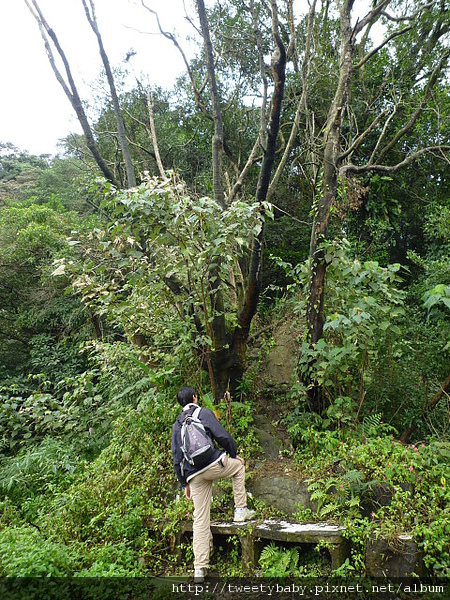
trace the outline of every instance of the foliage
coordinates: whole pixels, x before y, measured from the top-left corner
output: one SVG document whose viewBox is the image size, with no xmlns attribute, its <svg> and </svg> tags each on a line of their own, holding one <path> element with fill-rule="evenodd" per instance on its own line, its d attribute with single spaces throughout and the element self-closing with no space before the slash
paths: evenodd
<svg viewBox="0 0 450 600">
<path fill-rule="evenodd" d="M 351 258 L 349 244 L 345 241 L 330 243 L 326 249 L 328 295 L 326 309 L 327 318 L 324 327 L 324 336 L 312 347 L 305 341 L 301 346 L 300 373 L 311 372 L 313 380 L 323 387 L 329 404 L 328 413 L 329 419 L 341 424 L 355 417 L 372 385 L 372 371 L 382 353 L 388 351 L 400 333 L 398 318 L 403 312 L 405 293 L 397 287 L 401 280 L 398 274 L 401 268 L 398 264 L 382 267 L 375 261 L 364 262 Z M 300 265 L 290 272 L 302 287 L 307 276 L 305 265 Z M 296 310 L 302 315 L 306 304 L 301 300 Z"/>
<path fill-rule="evenodd" d="M 237 200 L 224 211 L 210 198 L 192 198 L 183 185 L 174 178 L 162 180 L 152 179 L 133 190 L 119 191 L 107 186 L 103 192 L 102 208 L 110 215 L 105 229 L 96 229 L 72 242 L 79 252 L 78 262 L 61 259 L 55 275 L 72 272 L 73 286 L 91 312 L 108 322 L 112 328 L 126 333 L 128 339 L 142 347 L 147 361 L 158 364 L 162 355 L 168 371 L 177 355 L 168 348 L 187 356 L 196 353 L 209 364 L 209 353 L 225 349 L 217 346 L 216 320 L 224 319 L 229 338 L 236 323 L 236 311 L 242 306 L 243 276 L 239 262 L 254 236 L 260 232 L 264 218 L 257 203 L 249 204 Z"/>
<path fill-rule="evenodd" d="M 350 537 L 355 544 L 353 560 L 353 566 L 360 570 L 364 562 L 357 550 L 364 552 L 365 541 L 373 536 L 394 539 L 399 535 L 411 534 L 424 552 L 425 564 L 435 576 L 448 576 L 450 564 L 450 533 L 449 492 L 446 483 L 450 474 L 450 450 L 447 444 L 432 439 L 428 441 L 405 446 L 395 440 L 392 428 L 383 423 L 379 415 L 369 418 L 344 439 L 336 432 L 312 428 L 312 435 L 305 431 L 302 448 L 298 449 L 297 456 L 309 473 L 311 500 L 317 504 L 317 519 L 336 520 L 346 526 Z M 388 495 L 391 499 L 390 503 L 376 501 L 378 494 Z"/>
<path fill-rule="evenodd" d="M 176 388 L 188 381 L 202 392 L 209 388 L 202 370 L 205 362 L 230 348 L 243 300 L 251 242 L 272 215 L 272 207 L 254 205 L 248 192 L 256 189 L 265 131 L 236 201 L 223 210 L 205 195 L 211 192 L 211 114 L 201 43 L 197 55 L 189 64 L 193 80 L 182 76 L 173 90 L 152 90 L 157 136 L 165 167 L 173 169 L 163 181 L 147 176 L 157 172 L 149 138 L 147 96 L 142 84 L 119 98 L 136 171 L 142 173 L 142 185 L 124 192 L 90 179 L 85 141 L 75 134 L 67 143 L 73 155 L 54 159 L 31 156 L 7 144 L 0 144 L 0 516 L 0 574 L 9 576 L 76 575 L 86 577 L 137 576 L 178 571 L 171 553 L 179 520 L 190 518 L 192 506 L 182 497 L 178 502 L 169 444 Z M 340 177 L 330 211 L 329 242 L 322 246 L 327 268 L 324 336 L 313 346 L 301 345 L 300 372 L 322 385 L 325 401 L 323 418 L 303 411 L 304 386 L 298 382 L 279 403 L 300 460 L 310 474 L 310 490 L 319 515 L 304 510 L 301 516 L 345 522 L 354 547 L 352 559 L 341 570 L 364 572 L 364 542 L 371 536 L 415 535 L 425 553 L 426 564 L 434 575 L 449 576 L 449 408 L 445 396 L 429 415 L 428 402 L 448 375 L 449 329 L 449 171 L 441 166 L 446 150 L 423 153 L 403 170 L 390 169 L 425 146 L 435 146 L 448 139 L 450 98 L 444 61 L 431 88 L 426 79 L 448 52 L 441 34 L 449 29 L 443 3 L 429 4 L 403 31 L 359 67 L 357 63 L 374 47 L 369 35 L 357 36 L 337 146 L 340 167 L 374 165 L 380 150 L 386 171 Z M 287 289 L 295 298 L 300 319 L 294 336 L 302 340 L 304 299 L 312 210 L 323 189 L 324 133 L 339 79 L 340 22 L 333 3 L 322 3 L 311 24 L 312 48 L 307 55 L 308 17 L 288 14 L 279 2 L 280 34 L 287 46 L 294 30 L 281 122 L 282 139 L 276 161 L 283 155 L 298 108 L 299 128 L 274 194 L 275 218 L 266 229 L 264 253 L 280 255 L 276 269 L 265 266 L 263 295 L 280 320 L 280 297 Z M 254 3 L 254 13 L 240 0 L 208 6 L 225 131 L 223 173 L 230 191 L 250 153 L 261 126 L 259 110 L 272 42 L 270 17 L 263 3 Z M 240 383 L 240 401 L 210 400 L 248 458 L 256 448 L 251 401 L 263 361 L 259 356 Z M 266 576 L 319 574 L 322 564 L 305 571 L 294 550 L 271 546 L 264 551 L 261 566 Z M 109 97 L 98 100 L 96 131 L 100 151 L 121 177 Z M 414 422 L 420 443 L 405 447 L 394 441 L 390 425 L 403 428 Z M 377 489 L 386 489 L 392 502 L 373 511 L 368 508 Z M 240 574 L 237 539 L 232 541 L 227 567 Z M 213 508 L 230 517 L 231 488 L 225 485 L 225 496 Z M 390 33 L 401 21 L 381 15 L 379 21 Z M 217 344 L 214 328 L 224 319 L 224 345 Z M 391 9 L 405 8 L 408 3 L 393 2 Z M 192 558 L 190 547 L 185 549 L 186 562 Z"/>
<path fill-rule="evenodd" d="M 319 544 L 312 550 L 302 552 L 301 557 L 297 547 L 286 548 L 273 542 L 263 548 L 258 562 L 261 568 L 262 576 L 268 578 L 291 577 L 322 577 L 329 572 L 329 567 L 321 554 L 321 545 Z M 301 560 L 301 564 L 297 563 Z"/>
<path fill-rule="evenodd" d="M 2 306 L 0 317 L 1 328 L 0 345 L 4 366 L 9 375 L 29 370 L 40 373 L 47 371 L 47 379 L 78 369 L 82 363 L 82 358 L 77 349 L 77 341 L 82 340 L 85 332 L 83 328 L 86 317 L 78 300 L 65 294 L 64 281 L 57 282 L 48 276 L 50 266 L 55 257 L 66 249 L 66 236 L 78 218 L 72 213 L 55 210 L 46 205 L 40 206 L 28 202 L 4 207 L 0 212 L 0 244 L 2 248 L 2 263 L 0 267 L 0 299 Z"/>
<path fill-rule="evenodd" d="M 74 560 L 66 546 L 50 539 L 45 539 L 38 530 L 26 526 L 0 529 L 0 575 L 15 577 L 40 577 L 44 576 L 61 577 L 73 572 L 74 568 Z"/>
<path fill-rule="evenodd" d="M 430 316 L 437 316 L 440 310 L 445 308 L 450 309 L 450 285 L 438 284 L 433 288 L 425 293 L 423 297 L 424 302 L 424 306 L 427 310 Z"/>
<path fill-rule="evenodd" d="M 263 573 L 265 577 L 284 577 L 295 574 L 299 559 L 299 554 L 297 549 L 293 548 L 289 550 L 283 550 L 276 546 L 274 542 L 272 542 L 263 549 L 260 556 L 259 561 Z"/>
<path fill-rule="evenodd" d="M 65 442 L 46 437 L 39 446 L 36 442 L 32 447 L 21 450 L 16 456 L 0 458 L 0 492 L 14 501 L 22 499 L 25 495 L 30 498 L 41 495 L 50 494 L 57 489 L 62 489 L 70 484 L 74 479 L 73 475 L 81 466 L 80 456 L 76 454 L 75 450 Z"/>
</svg>

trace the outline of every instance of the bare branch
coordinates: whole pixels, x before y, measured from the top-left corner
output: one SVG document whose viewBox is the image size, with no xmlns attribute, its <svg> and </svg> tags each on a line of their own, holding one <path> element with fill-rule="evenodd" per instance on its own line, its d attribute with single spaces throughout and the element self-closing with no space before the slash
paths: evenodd
<svg viewBox="0 0 450 600">
<path fill-rule="evenodd" d="M 103 41 L 98 24 L 95 11 L 95 5 L 93 0 L 89 0 L 89 7 L 86 0 L 81 0 L 85 11 L 85 14 L 91 28 L 97 39 L 99 50 L 109 87 L 116 121 L 121 151 L 127 177 L 127 184 L 129 188 L 136 186 L 135 174 L 127 139 L 118 96 L 112 70 L 108 56 L 104 47 Z"/>
<path fill-rule="evenodd" d="M 213 119 L 212 115 L 208 111 L 205 104 L 201 101 L 201 95 L 207 84 L 207 79 L 206 77 L 200 88 L 197 87 L 194 75 L 186 55 L 175 36 L 169 32 L 162 29 L 158 13 L 145 4 L 145 0 L 141 0 L 141 5 L 152 14 L 155 16 L 160 34 L 172 42 L 181 55 L 193 89 L 196 104 L 205 115 L 211 120 Z"/>
<path fill-rule="evenodd" d="M 240 191 L 249 172 L 252 166 L 261 158 L 260 151 L 260 140 L 259 135 L 254 145 L 245 165 L 240 174 L 229 194 L 228 201 L 230 203 L 232 202 Z"/>
<path fill-rule="evenodd" d="M 54 31 L 47 22 L 36 0 L 24 0 L 27 7 L 32 15 L 37 21 L 49 60 L 51 66 L 57 80 L 63 89 L 73 108 L 76 114 L 83 131 L 87 146 L 104 176 L 108 180 L 115 185 L 119 185 L 117 180 L 101 155 L 94 138 L 91 126 L 90 125 L 74 80 L 72 74 L 69 63 L 65 54 Z M 57 67 L 52 49 L 51 50 L 50 39 L 53 44 L 62 61 L 67 77 L 67 83 L 64 79 Z"/>
<path fill-rule="evenodd" d="M 353 66 L 353 72 L 359 69 L 369 60 L 376 54 L 387 44 L 394 39 L 402 35 L 413 28 L 412 24 L 406 27 L 393 33 L 389 36 L 378 46 L 372 50 L 366 55 L 361 59 L 359 63 Z"/>
<path fill-rule="evenodd" d="M 338 162 L 341 162 L 356 150 L 367 137 L 376 127 L 378 124 L 387 113 L 389 111 L 385 110 L 377 116 L 369 126 L 357 137 L 349 148 L 339 156 Z"/>
<path fill-rule="evenodd" d="M 149 116 L 150 129 L 152 142 L 158 167 L 161 177 L 165 178 L 165 172 L 164 167 L 161 160 L 158 143 L 157 141 L 156 130 L 154 122 L 153 111 L 153 103 L 150 88 L 148 88 L 147 93 L 147 104 Z"/>
<path fill-rule="evenodd" d="M 396 17 L 384 11 L 381 11 L 380 15 L 385 17 L 388 20 L 398 23 L 408 21 L 414 21 L 417 17 L 423 10 L 427 10 L 435 6 L 435 0 L 431 0 L 428 4 L 422 6 L 416 11 L 413 14 Z"/>
<path fill-rule="evenodd" d="M 386 134 L 388 127 L 390 123 L 393 119 L 396 114 L 397 110 L 397 105 L 396 105 L 384 124 L 381 134 L 379 136 L 370 158 L 369 161 L 369 165 L 375 161 L 375 157 L 382 142 Z"/>
<path fill-rule="evenodd" d="M 410 131 L 423 111 L 434 85 L 442 71 L 442 70 L 450 55 L 450 50 L 448 50 L 442 55 L 441 59 L 432 72 L 424 92 L 422 101 L 414 112 L 409 120 L 397 133 L 394 137 L 381 151 L 377 159 L 380 163 L 386 155 L 397 143 L 404 136 Z"/>
<path fill-rule="evenodd" d="M 407 156 L 404 160 L 394 165 L 371 164 L 359 165 L 348 164 L 340 168 L 340 174 L 344 176 L 351 174 L 361 174 L 371 172 L 393 173 L 411 164 L 425 154 L 430 153 L 439 153 L 439 157 L 450 164 L 450 158 L 446 153 L 450 152 L 450 146 L 442 145 L 430 146 L 419 150 Z"/>
</svg>

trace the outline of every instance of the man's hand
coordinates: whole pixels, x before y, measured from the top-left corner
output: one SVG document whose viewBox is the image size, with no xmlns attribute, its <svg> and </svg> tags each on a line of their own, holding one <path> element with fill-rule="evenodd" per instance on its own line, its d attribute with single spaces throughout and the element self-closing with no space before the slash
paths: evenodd
<svg viewBox="0 0 450 600">
<path fill-rule="evenodd" d="M 236 456 L 236 459 L 240 461 L 242 465 L 245 465 L 245 462 L 243 458 L 239 456 Z"/>
<path fill-rule="evenodd" d="M 190 486 L 191 485 L 187 484 L 184 489 L 185 497 L 189 500 L 191 500 L 191 493 Z"/>
</svg>

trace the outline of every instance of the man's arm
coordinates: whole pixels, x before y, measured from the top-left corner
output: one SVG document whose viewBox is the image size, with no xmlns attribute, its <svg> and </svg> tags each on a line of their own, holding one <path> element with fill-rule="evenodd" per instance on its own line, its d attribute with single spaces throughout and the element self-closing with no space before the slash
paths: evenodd
<svg viewBox="0 0 450 600">
<path fill-rule="evenodd" d="M 172 428 L 172 451 L 174 470 L 177 478 L 182 487 L 186 487 L 187 483 L 184 477 L 181 472 L 181 463 L 183 459 L 183 455 L 181 449 L 181 434 L 179 428 L 174 424 Z"/>
</svg>

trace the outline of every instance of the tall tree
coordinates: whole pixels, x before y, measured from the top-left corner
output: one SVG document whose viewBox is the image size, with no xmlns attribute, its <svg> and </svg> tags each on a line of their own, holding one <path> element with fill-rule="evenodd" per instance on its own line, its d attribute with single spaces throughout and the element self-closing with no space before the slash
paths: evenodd
<svg viewBox="0 0 450 600">
<path fill-rule="evenodd" d="M 263 212 L 275 159 L 284 91 L 287 54 L 285 43 L 282 38 L 277 0 L 271 0 L 268 18 L 272 49 L 271 65 L 267 66 L 263 60 L 269 46 L 267 38 L 262 45 L 260 28 L 265 27 L 266 13 L 252 1 L 249 15 L 252 38 L 257 40 L 257 65 L 259 70 L 254 75 L 262 80 L 262 104 L 260 110 L 260 126 L 247 159 L 243 165 L 237 161 L 227 141 L 233 137 L 233 131 L 225 132 L 221 108 L 227 103 L 223 96 L 224 84 L 217 71 L 226 68 L 218 58 L 219 54 L 213 47 L 210 20 L 203 0 L 197 0 L 196 5 L 204 51 L 205 82 L 200 85 L 191 65 L 185 60 L 196 104 L 214 127 L 212 139 L 212 174 L 214 198 L 223 211 L 237 197 L 251 168 L 259 161 L 260 166 L 254 195 Z M 219 278 L 220 257 L 217 264 L 212 266 L 208 284 L 212 307 L 212 319 L 211 344 L 206 353 L 210 366 L 211 386 L 218 398 L 229 388 L 233 394 L 244 370 L 246 347 L 251 324 L 256 311 L 261 287 L 263 225 L 253 238 L 249 256 L 242 259 L 239 270 L 242 276 L 242 283 L 234 287 L 238 296 L 236 325 L 230 331 L 226 323 L 226 313 L 224 306 L 223 287 Z M 230 180 L 222 165 L 222 152 L 226 155 L 233 171 L 234 181 Z M 185 55 L 174 35 L 164 31 L 156 14 L 159 30 Z M 269 85 L 268 71 L 272 77 L 273 90 L 269 105 L 267 92 Z M 224 176 L 228 182 L 228 195 L 224 191 Z M 141 0 L 142 5 L 155 15 L 152 10 Z M 240 127 L 240 123 L 233 123 L 232 128 Z M 205 94 L 209 89 L 209 97 Z"/>
<path fill-rule="evenodd" d="M 106 179 L 115 184 L 118 183 L 112 171 L 100 153 L 80 96 L 72 74 L 68 60 L 54 31 L 49 25 L 44 16 L 36 0 L 24 0 L 26 5 L 37 22 L 42 36 L 50 64 L 57 80 L 60 84 L 69 100 L 76 114 L 83 131 L 87 145 L 96 163 Z M 50 42 L 52 42 L 63 63 L 67 78 L 67 83 L 56 65 L 55 57 Z"/>
<path fill-rule="evenodd" d="M 323 134 L 315 162 L 320 165 L 320 175 L 313 207 L 314 213 L 310 247 L 310 267 L 307 323 L 309 342 L 313 347 L 323 335 L 324 321 L 325 278 L 327 267 L 325 245 L 328 238 L 328 229 L 340 182 L 353 176 L 369 173 L 393 173 L 431 152 L 440 153 L 444 159 L 450 147 L 441 141 L 438 129 L 435 143 L 422 147 L 411 148 L 404 143 L 426 109 L 433 106 L 433 93 L 439 79 L 443 77 L 448 67 L 450 52 L 444 41 L 449 29 L 449 17 L 444 2 L 416 3 L 416 11 L 406 13 L 407 4 L 382 0 L 363 18 L 353 25 L 351 20 L 354 0 L 335 1 L 339 19 L 340 51 L 338 76 L 323 128 Z M 409 64 L 396 63 L 395 67 L 409 80 L 411 97 L 406 101 L 402 99 L 406 90 L 400 90 L 390 81 L 389 95 L 386 90 L 386 78 L 366 101 L 366 111 L 357 114 L 353 108 L 352 87 L 359 83 L 358 76 L 369 61 L 375 60 L 385 47 Z M 389 23 L 385 39 L 375 47 L 367 49 L 367 32 L 381 17 Z M 316 382 L 308 380 L 311 409 L 321 412 L 320 390 Z M 411 57 L 400 52 L 402 39 L 416 50 Z M 396 15 L 387 12 L 390 4 L 399 11 Z M 362 35 L 361 42 L 357 43 L 358 35 Z M 369 138 L 371 151 L 368 151 Z"/>
<path fill-rule="evenodd" d="M 104 66 L 107 79 L 110 90 L 112 102 L 116 119 L 119 139 L 122 155 L 125 167 L 128 187 L 134 187 L 136 184 L 136 179 L 128 142 L 125 131 L 124 121 L 123 120 L 114 78 L 109 59 L 104 47 L 96 16 L 94 0 L 82 0 L 82 2 L 88 22 L 97 38 L 100 55 Z"/>
</svg>

